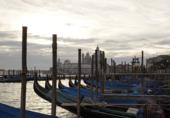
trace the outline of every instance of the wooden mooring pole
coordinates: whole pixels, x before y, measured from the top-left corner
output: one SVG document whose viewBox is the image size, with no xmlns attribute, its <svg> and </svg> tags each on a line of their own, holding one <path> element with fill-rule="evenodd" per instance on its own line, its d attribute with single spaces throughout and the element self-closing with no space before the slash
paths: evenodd
<svg viewBox="0 0 170 118">
<path fill-rule="evenodd" d="M 141 59 L 141 72 L 144 73 L 144 53 L 142 49 L 141 56 L 142 54 Z M 141 82 L 142 86 L 142 94 L 144 94 L 144 80 L 145 78 L 142 74 L 143 78 L 142 76 L 142 82 L 141 80 L 142 84 Z"/>
<path fill-rule="evenodd" d="M 52 74 L 52 103 L 51 112 L 52 116 L 56 116 L 56 101 L 57 97 L 56 90 L 56 84 L 57 70 L 57 35 L 55 34 L 54 33 L 52 39 L 53 37 L 52 49 L 52 61 L 53 67 L 52 71 L 53 69 Z"/>
<path fill-rule="evenodd" d="M 98 96 L 98 81 L 99 83 L 98 78 L 99 80 L 98 73 L 98 50 L 95 50 L 95 72 L 96 86 L 96 93 Z"/>
<path fill-rule="evenodd" d="M 81 49 L 78 49 L 78 84 L 77 89 L 78 87 L 77 96 L 77 118 L 80 118 L 80 89 L 81 75 Z"/>
<path fill-rule="evenodd" d="M 25 114 L 26 100 L 26 80 L 27 66 L 27 27 L 23 26 L 25 27 L 22 27 L 22 72 L 21 87 L 21 95 L 20 110 L 20 118 L 25 118 Z"/>
<path fill-rule="evenodd" d="M 103 61 L 104 64 L 103 71 L 104 74 L 103 77 L 103 84 L 104 82 L 103 87 L 105 91 L 106 81 L 106 76 L 107 64 L 107 58 L 105 58 L 105 53 L 103 51 L 103 56 L 104 54 L 103 59 L 104 63 Z M 104 90 L 103 93 L 105 93 Z"/>
<path fill-rule="evenodd" d="M 94 55 L 92 55 L 91 68 L 91 80 L 92 82 L 91 86 L 92 98 L 94 98 L 93 91 L 94 79 Z"/>
<path fill-rule="evenodd" d="M 116 73 L 117 72 L 116 69 L 116 62 L 114 60 L 114 72 L 112 73 Z"/>
<path fill-rule="evenodd" d="M 142 49 L 141 56 L 142 54 L 141 59 L 141 71 L 143 74 L 144 70 L 144 51 Z"/>
<path fill-rule="evenodd" d="M 104 77 L 104 51 L 101 51 L 100 60 L 101 68 L 100 66 L 101 79 L 101 85 L 102 83 L 101 90 L 102 94 L 104 94 L 104 88 L 105 84 Z"/>
</svg>

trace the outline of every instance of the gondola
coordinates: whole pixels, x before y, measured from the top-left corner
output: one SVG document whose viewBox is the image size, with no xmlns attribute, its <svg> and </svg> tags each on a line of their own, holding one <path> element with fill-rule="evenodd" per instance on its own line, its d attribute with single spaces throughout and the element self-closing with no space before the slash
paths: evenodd
<svg viewBox="0 0 170 118">
<path fill-rule="evenodd" d="M 80 107 L 81 115 L 81 116 L 86 118 L 86 117 L 90 118 L 88 117 L 105 118 L 103 117 L 112 118 L 130 118 L 128 117 L 127 117 L 119 115 L 113 114 L 112 111 L 111 111 L 104 109 L 95 108 L 91 107 L 82 106 Z M 64 106 L 61 104 L 66 103 L 75 103 L 76 101 L 77 100 L 73 100 L 72 96 L 63 92 L 61 92 L 58 88 L 57 90 L 57 98 L 56 105 L 63 107 L 63 108 L 68 110 L 72 112 L 72 113 L 76 113 L 76 107 L 74 106 Z M 51 102 L 52 99 L 51 94 L 52 90 L 50 89 L 44 88 L 40 85 L 39 84 L 37 81 L 37 79 L 35 79 L 34 82 L 34 90 L 39 96 L 48 101 Z"/>
<path fill-rule="evenodd" d="M 131 87 L 121 88 L 121 87 L 117 85 L 118 86 L 113 87 L 112 89 L 110 86 L 108 90 L 108 86 L 107 88 L 106 86 L 105 93 L 126 93 L 124 92 L 128 93 L 126 92 L 131 93 L 133 93 L 131 92 L 138 94 L 140 90 L 139 88 Z M 84 81 L 86 85 L 87 86 L 80 84 L 81 89 L 82 88 L 90 89 L 94 88 L 92 89 L 96 88 L 95 89 L 97 88 L 95 84 L 96 83 L 92 83 L 88 82 L 90 80 L 86 81 L 88 80 L 84 80 Z M 76 81 L 73 83 L 69 78 L 69 85 L 70 87 L 74 87 L 78 86 L 78 82 Z M 100 86 L 98 86 L 98 87 L 100 91 L 102 87 Z"/>
<path fill-rule="evenodd" d="M 9 106 L 5 104 L 0 103 L 0 118 L 19 118 L 19 114 L 20 110 L 19 108 L 14 108 L 16 107 Z M 53 116 L 52 116 L 44 114 L 31 111 L 26 110 L 25 115 L 26 118 L 59 118 L 56 116 L 57 117 Z"/>
<path fill-rule="evenodd" d="M 130 107 L 126 106 L 121 107 L 123 106 L 116 106 L 114 109 L 113 107 L 111 108 L 112 107 L 108 108 L 109 107 L 101 109 L 100 110 L 111 113 L 124 116 L 125 117 L 136 117 L 135 115 L 130 113 L 126 113 L 126 110 Z M 77 91 L 77 85 L 76 87 L 72 87 L 72 88 L 67 87 L 61 83 L 61 80 L 58 84 L 60 85 L 58 85 L 60 89 L 60 90 L 70 94 L 73 95 L 75 95 L 76 97 Z M 90 96 L 89 96 L 91 92 L 87 89 L 83 88 L 81 88 L 80 91 L 81 94 L 80 95 L 82 99 L 84 96 L 88 97 L 88 100 L 86 101 L 89 101 L 89 97 L 92 97 Z M 99 102 L 104 102 L 102 101 L 98 101 L 99 100 L 95 99 L 96 103 L 97 101 Z M 49 83 L 48 85 L 50 85 Z M 96 107 L 95 109 L 97 109 Z"/>
<path fill-rule="evenodd" d="M 132 84 L 136 82 L 128 83 L 127 81 L 127 83 L 115 80 L 111 81 L 107 80 L 105 83 L 105 89 L 110 92 L 115 93 L 133 93 L 140 94 L 142 90 L 144 91 L 144 94 L 149 95 L 169 95 L 169 92 L 170 90 L 168 90 L 164 87 L 163 86 L 162 84 L 158 84 L 160 83 L 156 81 L 147 80 L 147 81 L 148 82 L 144 83 L 143 90 L 141 85 L 141 84 L 137 83 L 139 84 Z M 93 86 L 91 87 L 97 88 L 97 84 L 96 80 L 84 80 L 84 81 L 88 87 L 89 87 Z M 102 88 L 102 84 L 100 81 L 98 84 L 98 88 L 100 89 Z"/>
<path fill-rule="evenodd" d="M 149 114 L 153 114 L 150 116 L 155 116 L 153 115 L 154 113 L 155 112 L 155 114 L 158 114 L 156 115 L 162 118 L 161 116 L 165 116 L 162 114 L 164 114 L 162 110 L 160 109 L 159 111 L 151 111 L 153 110 L 149 111 L 152 112 Z M 121 101 L 120 98 L 117 102 L 117 103 L 121 103 L 127 101 L 128 105 L 129 103 L 131 101 L 135 101 L 133 100 L 128 100 L 128 99 L 124 101 L 125 100 Z M 67 89 L 72 89 L 65 86 L 61 83 L 61 81 L 58 83 L 62 85 L 60 85 L 61 87 L 59 88 L 64 89 L 66 89 L 67 92 Z M 165 107 L 162 108 L 165 110 L 166 114 L 167 117 L 167 115 L 168 111 L 167 113 L 168 108 L 165 109 Z M 113 101 L 113 99 L 110 100 L 112 101 L 108 101 L 107 99 L 103 99 L 106 101 L 112 103 Z M 131 104 L 132 103 L 133 105 L 133 102 L 130 103 Z M 90 90 L 89 87 L 88 90 Z M 153 108 L 156 109 L 156 108 L 157 107 Z M 84 89 L 86 88 L 81 88 Z M 82 90 L 81 93 L 83 92 Z M 139 101 L 140 103 L 140 98 Z M 152 102 L 152 100 L 151 98 L 152 103 L 154 100 Z M 115 105 L 115 100 L 114 103 Z M 75 85 L 74 87 L 76 87 Z M 146 100 L 145 102 L 147 102 Z M 87 96 L 88 96 L 88 95 L 87 94 Z M 150 100 L 149 99 L 149 101 L 150 101 Z M 142 101 L 141 100 L 141 102 L 142 102 Z M 143 100 L 143 102 L 144 102 L 144 101 Z M 155 104 L 156 104 L 156 103 L 155 102 Z M 151 106 L 152 106 L 152 105 L 151 104 Z M 158 106 L 159 108 L 159 105 Z M 160 113 L 160 114 L 159 115 L 159 113 Z"/>
<path fill-rule="evenodd" d="M 78 84 L 77 80 L 77 76 L 76 75 L 74 82 L 74 84 L 71 79 L 70 77 L 69 80 L 69 86 L 72 87 L 76 87 Z M 80 87 L 82 88 L 86 87 L 85 86 L 81 84 Z"/>
<path fill-rule="evenodd" d="M 60 85 L 59 86 L 61 90 L 61 91 L 65 91 L 67 93 L 71 94 L 71 95 L 76 95 L 77 92 L 74 93 L 71 89 L 73 88 L 69 88 L 65 86 L 61 83 L 61 81 L 59 82 Z M 114 107 L 108 109 L 107 107 L 106 109 L 102 109 L 103 111 L 106 110 L 106 112 L 109 112 L 110 111 L 111 112 L 112 111 L 112 112 L 117 110 L 117 108 L 113 108 Z M 152 114 L 151 116 L 153 116 L 153 113 L 156 114 L 159 116 L 161 115 L 159 113 L 157 113 L 157 111 L 153 111 L 151 110 L 150 112 L 152 112 L 150 114 Z M 123 109 L 119 109 L 120 110 L 119 113 L 123 114 L 123 112 L 121 110 Z M 48 83 L 49 86 L 52 86 Z M 161 116 L 164 113 L 162 112 Z M 125 107 L 128 108 L 128 106 Z M 127 100 L 129 102 L 129 100 Z M 126 114 L 125 112 L 124 114 Z M 51 88 L 51 87 L 50 87 Z M 70 93 L 69 92 L 70 92 Z M 160 112 L 160 111 L 159 112 Z M 115 113 L 115 112 L 114 112 Z M 161 117 L 162 118 L 162 117 Z"/>
<path fill-rule="evenodd" d="M 50 88 L 45 88 L 40 85 L 39 84 L 36 78 L 35 78 L 33 86 L 34 90 L 35 91 L 37 95 L 46 100 L 50 102 L 52 101 L 52 96 L 51 95 L 52 91 L 50 86 L 47 85 L 48 82 L 47 81 L 45 86 Z M 64 103 L 67 103 L 74 102 L 69 99 L 64 98 L 62 93 L 61 92 L 57 90 L 56 93 L 57 91 L 57 96 L 56 105 L 60 106 Z M 74 107 L 68 106 L 70 107 L 62 107 L 64 108 L 71 112 L 76 112 L 76 109 Z"/>
<path fill-rule="evenodd" d="M 140 88 L 136 86 L 138 85 L 130 85 L 126 83 L 127 84 L 119 82 L 116 80 L 114 81 L 116 82 L 111 82 L 107 80 L 106 84 L 105 85 L 105 89 L 110 91 L 111 89 L 113 93 L 114 92 L 121 93 L 122 91 L 129 90 L 129 92 L 133 92 L 135 88 L 135 90 L 139 89 Z M 81 89 L 82 88 L 88 88 L 86 87 L 90 88 L 92 87 L 96 88 L 96 81 L 94 80 L 87 79 L 83 79 L 83 80 L 86 85 L 87 86 L 80 84 Z M 69 86 L 72 87 L 76 87 L 78 84 L 77 79 L 76 81 L 76 77 L 74 83 L 70 80 L 72 79 L 69 79 Z M 102 88 L 102 86 L 101 82 L 99 82 L 98 87 L 101 88 Z"/>
<path fill-rule="evenodd" d="M 76 79 L 74 82 L 75 87 L 76 86 L 78 86 L 78 81 Z M 85 86 L 80 83 L 80 87 L 83 88 L 87 87 Z"/>
<path fill-rule="evenodd" d="M 69 77 L 69 86 L 72 87 L 76 87 L 76 86 Z"/>
<path fill-rule="evenodd" d="M 112 89 L 117 88 L 122 89 L 126 89 L 134 87 L 138 87 L 138 84 L 134 84 L 124 83 L 117 80 L 107 80 L 106 79 L 105 84 L 106 89 Z M 87 85 L 96 87 L 97 83 L 96 80 L 84 80 L 84 81 Z M 98 86 L 99 88 L 102 87 L 102 84 L 100 80 L 98 83 Z"/>
<path fill-rule="evenodd" d="M 111 103 L 114 104 L 133 104 L 131 105 L 136 104 L 147 104 L 147 103 L 149 104 L 150 99 L 146 98 L 147 99 L 139 97 L 138 96 L 140 95 L 133 94 L 127 94 L 135 97 L 136 98 L 124 98 L 113 96 L 114 97 L 110 96 L 106 97 L 108 98 L 103 97 L 101 93 L 97 93 L 99 94 L 97 96 L 96 92 L 91 93 L 93 92 L 88 88 L 80 88 L 80 95 L 83 96 L 91 98 L 96 100 L 98 101 L 102 101 L 109 102 L 111 105 Z M 58 85 L 58 86 L 61 91 L 64 91 L 73 95 L 77 95 L 77 87 L 67 87 L 61 83 L 60 79 Z M 48 79 L 46 82 L 47 87 L 48 86 L 47 88 L 52 88 L 51 84 L 50 86 Z M 123 95 L 121 96 L 128 95 L 126 94 L 114 94 L 117 95 Z M 93 94 L 93 98 L 92 98 L 92 94 Z"/>
<path fill-rule="evenodd" d="M 97 115 L 96 112 L 96 110 L 101 113 L 104 115 L 105 114 L 106 116 L 106 112 L 109 117 L 110 117 L 114 116 L 115 118 L 115 114 L 118 118 L 119 116 L 124 117 L 127 117 L 127 113 L 125 111 L 124 113 L 118 110 L 114 110 L 112 110 L 116 108 L 110 108 L 112 109 L 108 108 L 93 107 L 87 107 L 83 106 L 85 107 L 81 107 L 81 111 L 82 109 L 83 113 L 86 112 L 84 111 L 92 113 L 93 115 Z M 65 94 L 63 96 L 67 99 L 71 99 L 72 98 L 76 103 L 75 97 L 77 96 L 73 97 L 74 94 L 65 92 L 61 90 L 60 89 L 60 93 Z M 164 113 L 159 111 L 158 112 L 156 111 L 149 111 L 150 115 L 151 118 L 152 118 L 153 114 L 157 114 L 157 116 L 161 117 L 159 118 L 164 118 L 159 116 L 161 115 L 164 116 L 162 114 Z M 120 114 L 120 113 L 124 115 L 122 116 Z M 52 85 L 49 84 L 50 87 Z M 56 90 L 59 91 L 59 89 Z M 63 84 L 62 87 L 64 86 Z M 48 88 L 50 89 L 51 87 Z M 61 83 L 60 81 L 59 83 Z M 95 114 L 94 112 L 95 110 Z M 114 112 L 116 111 L 116 113 Z M 85 116 L 84 114 L 83 116 Z"/>
</svg>

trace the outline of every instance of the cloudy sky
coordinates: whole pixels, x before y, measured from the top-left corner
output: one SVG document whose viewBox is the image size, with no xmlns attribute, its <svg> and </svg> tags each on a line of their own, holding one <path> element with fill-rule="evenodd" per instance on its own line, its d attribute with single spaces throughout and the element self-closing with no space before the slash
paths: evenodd
<svg viewBox="0 0 170 118">
<path fill-rule="evenodd" d="M 58 34 L 58 55 L 62 60 L 67 59 L 77 61 L 77 49 L 81 48 L 84 52 L 88 51 L 92 53 L 97 45 L 106 52 L 107 57 L 116 59 L 119 62 L 128 60 L 135 55 L 140 56 L 141 49 L 145 51 L 145 57 L 150 57 L 161 54 L 170 54 L 170 4 L 170 0 L 0 0 L 0 68 L 21 68 L 21 34 L 22 26 L 28 26 L 28 67 L 32 68 L 37 65 L 37 68 L 48 69 L 51 64 L 51 52 L 52 34 Z"/>
</svg>

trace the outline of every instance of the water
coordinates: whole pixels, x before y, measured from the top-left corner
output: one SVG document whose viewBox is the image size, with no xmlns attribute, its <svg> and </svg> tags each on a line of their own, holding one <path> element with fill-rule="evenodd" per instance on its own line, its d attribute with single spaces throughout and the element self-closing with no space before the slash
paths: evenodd
<svg viewBox="0 0 170 118">
<path fill-rule="evenodd" d="M 20 106 L 20 99 L 21 83 L 0 83 L 0 103 L 2 103 L 19 108 Z M 51 103 L 41 98 L 34 92 L 33 87 L 33 82 L 31 81 L 32 82 L 27 82 L 27 90 L 26 105 L 26 109 L 29 110 L 42 113 L 45 114 L 50 114 L 51 112 Z M 76 116 L 68 111 L 57 106 L 56 110 L 57 116 L 61 117 L 62 118 L 75 118 Z M 42 81 L 40 82 L 38 82 L 42 85 L 44 85 L 44 82 Z M 64 83 L 67 83 L 67 80 L 64 80 Z"/>
</svg>

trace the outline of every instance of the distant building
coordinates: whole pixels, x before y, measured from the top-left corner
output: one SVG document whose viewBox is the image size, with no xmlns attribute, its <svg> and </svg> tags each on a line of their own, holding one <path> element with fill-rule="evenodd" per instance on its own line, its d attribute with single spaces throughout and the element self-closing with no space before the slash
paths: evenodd
<svg viewBox="0 0 170 118">
<path fill-rule="evenodd" d="M 78 74 L 78 63 L 73 63 L 69 60 L 68 59 L 63 62 L 65 63 L 61 63 L 60 60 L 61 59 L 58 59 L 57 66 L 57 72 L 60 74 Z M 82 74 L 90 74 L 91 70 L 91 65 L 89 64 L 81 64 L 81 70 Z M 49 69 L 52 71 L 52 68 Z"/>
<path fill-rule="evenodd" d="M 97 59 L 98 63 L 97 61 L 98 65 L 98 69 L 100 70 L 100 66 L 101 56 L 100 54 L 103 52 L 98 48 L 100 47 L 97 46 L 95 51 L 93 55 L 94 55 L 94 66 L 96 62 L 96 57 L 95 52 L 97 52 Z"/>
<path fill-rule="evenodd" d="M 102 71 L 105 71 L 108 75 L 109 71 L 109 67 L 110 68 L 108 64 L 107 63 L 107 57 L 106 59 L 104 51 L 100 50 L 98 46 L 97 45 L 95 52 L 97 52 L 97 63 L 98 65 L 99 77 L 101 73 L 102 75 Z M 93 53 L 94 57 L 93 69 L 93 73 L 95 73 L 96 58 L 96 57 L 95 53 Z M 102 60 L 103 59 L 105 60 Z M 105 63 L 107 64 L 104 64 Z"/>
<path fill-rule="evenodd" d="M 59 58 L 57 63 L 58 73 L 69 74 L 77 74 L 78 72 L 78 63 L 74 63 L 72 62 L 68 59 L 66 59 L 62 64 Z M 82 74 L 91 74 L 91 67 L 92 57 L 89 53 L 89 52 L 85 53 L 82 53 L 81 58 L 82 56 L 81 69 Z M 101 70 L 101 57 L 102 59 L 101 55 L 104 54 L 104 51 L 101 51 L 98 46 L 96 47 L 98 59 L 98 70 L 100 74 Z M 95 53 L 93 54 L 94 56 L 93 71 L 95 74 L 95 61 L 96 61 L 95 57 Z M 107 74 L 108 72 L 109 68 L 108 70 L 109 65 L 107 64 L 106 65 L 106 70 Z M 105 62 L 107 63 L 107 61 Z"/>
<path fill-rule="evenodd" d="M 82 54 L 82 63 L 86 62 L 85 61 L 85 57 L 83 52 Z"/>
<path fill-rule="evenodd" d="M 67 74 L 78 74 L 78 63 L 66 63 L 62 64 L 61 71 L 62 69 L 62 73 Z M 84 74 L 90 74 L 91 65 L 87 64 L 81 64 L 81 73 Z"/>
<path fill-rule="evenodd" d="M 61 73 L 62 69 L 62 64 L 60 60 L 60 57 L 57 62 L 58 71 L 57 69 L 58 73 Z"/>
<path fill-rule="evenodd" d="M 83 52 L 82 54 L 82 64 L 91 64 L 91 57 L 89 53 L 87 52 L 85 56 Z"/>
<path fill-rule="evenodd" d="M 135 57 L 133 58 L 132 59 L 132 72 L 140 72 L 141 68 L 139 58 Z"/>
<path fill-rule="evenodd" d="M 111 61 L 110 72 L 113 73 L 121 73 L 136 72 L 140 72 L 140 63 L 139 58 L 135 57 L 131 59 L 133 60 L 129 63 L 123 62 L 120 63 L 122 64 L 117 64 L 117 66 L 115 62 L 112 58 Z"/>
<path fill-rule="evenodd" d="M 67 60 L 69 59 L 65 60 L 63 64 L 61 64 L 61 69 L 59 70 L 62 70 L 61 73 L 70 74 L 77 74 L 78 72 L 78 63 L 73 63 L 69 60 Z M 91 70 L 91 57 L 89 53 L 87 52 L 88 53 L 83 54 L 85 53 L 82 53 L 82 57 L 81 68 L 81 73 L 84 74 L 90 74 Z"/>
<path fill-rule="evenodd" d="M 4 69 L 0 69 L 0 76 L 3 75 L 4 75 L 5 71 Z"/>
<path fill-rule="evenodd" d="M 127 64 L 125 63 L 120 63 L 122 64 L 114 65 L 116 66 L 111 68 L 115 68 L 114 73 L 125 73 L 132 72 L 132 65 L 128 63 Z M 113 72 L 112 71 L 112 73 L 113 73 Z"/>
<path fill-rule="evenodd" d="M 115 59 L 114 61 L 111 57 L 111 65 L 109 67 L 109 72 L 112 73 L 116 73 L 116 64 Z"/>
<path fill-rule="evenodd" d="M 64 64 L 70 64 L 72 62 L 68 59 L 64 61 Z"/>
<path fill-rule="evenodd" d="M 146 60 L 147 71 L 148 70 L 150 72 L 170 72 L 170 55 L 158 55 L 160 56 L 150 58 Z"/>
</svg>

